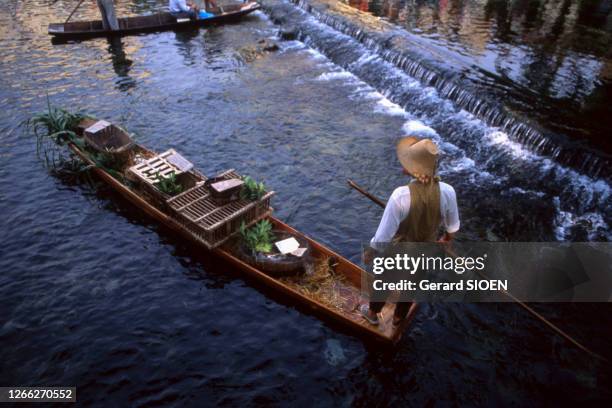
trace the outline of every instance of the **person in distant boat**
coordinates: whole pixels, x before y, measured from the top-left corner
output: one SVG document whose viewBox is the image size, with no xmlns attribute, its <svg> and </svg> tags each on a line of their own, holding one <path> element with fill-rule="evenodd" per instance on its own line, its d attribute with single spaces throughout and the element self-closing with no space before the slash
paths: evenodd
<svg viewBox="0 0 612 408">
<path fill-rule="evenodd" d="M 169 0 L 169 10 L 172 15 L 177 18 L 186 18 L 197 19 L 199 11 L 198 7 L 194 4 L 185 0 Z"/>
<path fill-rule="evenodd" d="M 188 18 L 197 19 L 199 15 L 200 7 L 196 3 L 188 2 L 185 0 L 169 0 L 169 10 L 172 15 L 178 18 Z M 204 0 L 205 10 L 209 10 L 211 5 L 216 8 L 218 8 L 216 2 L 213 0 Z"/>
<path fill-rule="evenodd" d="M 205 4 L 205 10 L 207 11 L 211 11 L 213 7 L 216 9 L 220 8 L 222 13 L 222 8 L 218 7 L 218 6 L 215 0 L 203 0 Z"/>
<path fill-rule="evenodd" d="M 364 254 L 364 263 L 369 264 L 377 250 L 385 243 L 396 242 L 448 242 L 452 240 L 460 225 L 456 194 L 451 185 L 441 182 L 436 173 L 439 151 L 435 143 L 429 139 L 418 139 L 414 137 L 406 137 L 401 139 L 397 145 L 397 156 L 405 174 L 414 178 L 409 184 L 395 189 L 388 201 L 376 233 Z M 386 302 L 372 302 L 361 306 L 360 310 L 364 318 L 375 326 L 379 323 L 378 316 Z M 397 327 L 407 315 L 411 302 L 397 302 L 392 324 Z M 439 240 L 438 235 L 441 224 L 446 232 Z"/>
<path fill-rule="evenodd" d="M 114 4 L 113 0 L 96 0 L 97 5 L 100 11 L 104 30 L 119 30 L 119 24 L 116 16 Z"/>
</svg>

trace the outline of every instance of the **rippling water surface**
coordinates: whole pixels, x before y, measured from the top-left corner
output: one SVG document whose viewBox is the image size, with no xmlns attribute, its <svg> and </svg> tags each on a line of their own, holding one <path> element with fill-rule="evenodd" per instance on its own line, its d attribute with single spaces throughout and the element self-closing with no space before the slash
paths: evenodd
<svg viewBox="0 0 612 408">
<path fill-rule="evenodd" d="M 342 0 L 355 8 L 381 17 L 417 35 L 427 44 L 448 50 L 454 57 L 454 63 L 471 66 L 468 76 L 475 76 L 497 88 L 505 88 L 504 98 L 509 99 L 515 109 L 525 111 L 555 130 L 588 141 L 594 146 L 612 155 L 612 146 L 609 136 L 609 119 L 612 112 L 608 102 L 612 94 L 612 2 L 605 0 L 561 0 L 555 1 L 533 0 L 433 0 Z"/>
<path fill-rule="evenodd" d="M 414 96 L 414 103 L 400 107 L 384 97 L 360 69 L 346 70 L 318 47 L 317 38 L 340 39 L 349 50 L 351 41 L 319 23 L 310 41 L 282 41 L 280 51 L 247 61 L 242 50 L 277 34 L 278 28 L 260 11 L 236 24 L 201 30 L 52 45 L 46 33 L 47 22 L 65 19 L 74 2 L 0 1 L 0 249 L 0 368 L 0 382 L 6 385 L 76 385 L 83 406 L 136 406 L 266 403 L 291 400 L 300 405 L 332 403 L 344 405 L 454 403 L 530 405 L 545 402 L 600 402 L 610 399 L 610 369 L 565 343 L 515 305 L 425 305 L 394 354 L 369 346 L 242 279 L 239 273 L 155 224 L 103 186 L 93 186 L 48 174 L 36 158 L 35 143 L 24 136 L 19 123 L 45 108 L 47 94 L 55 105 L 84 110 L 117 123 L 136 133 L 138 141 L 154 149 L 177 148 L 209 176 L 231 167 L 265 181 L 278 193 L 274 204 L 277 216 L 356 261 L 361 242 L 373 235 L 381 211 L 346 187 L 345 178 L 352 177 L 383 197 L 403 181 L 394 156 L 394 143 L 405 130 L 434 136 L 444 151 L 441 175 L 457 189 L 463 225 L 460 239 L 521 240 L 606 240 L 610 238 L 609 184 L 533 154 L 410 77 L 393 74 Z M 609 354 L 611 322 L 608 305 L 539 306 L 539 311 L 599 352 Z M 157 2 L 120 2 L 121 14 L 141 14 L 158 8 Z M 75 19 L 95 18 L 96 7 L 86 2 Z M 377 62 L 363 51 L 361 64 Z"/>
</svg>

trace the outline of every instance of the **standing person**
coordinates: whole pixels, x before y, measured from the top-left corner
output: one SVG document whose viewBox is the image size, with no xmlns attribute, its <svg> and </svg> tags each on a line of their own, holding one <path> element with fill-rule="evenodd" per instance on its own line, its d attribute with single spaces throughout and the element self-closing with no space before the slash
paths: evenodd
<svg viewBox="0 0 612 408">
<path fill-rule="evenodd" d="M 214 7 L 214 11 L 219 10 L 222 12 L 222 8 L 220 8 L 214 0 L 194 0 L 196 5 L 200 10 L 204 10 L 212 13 Z"/>
<path fill-rule="evenodd" d="M 102 18 L 102 22 L 104 30 L 119 30 L 119 24 L 116 16 L 115 11 L 113 0 L 96 0 L 97 5 L 100 11 Z"/>
<path fill-rule="evenodd" d="M 223 13 L 223 9 L 217 5 L 216 1 L 214 0 L 203 0 L 205 4 L 205 10 L 207 11 L 211 11 L 211 13 L 213 9 L 212 9 L 214 6 L 214 9 L 219 9 L 221 13 Z"/>
<path fill-rule="evenodd" d="M 438 147 L 429 139 L 418 139 L 414 137 L 404 137 L 397 145 L 397 156 L 403 168 L 403 173 L 414 178 L 409 184 L 395 189 L 388 202 L 376 233 L 364 255 L 365 262 L 370 263 L 378 244 L 394 242 L 435 242 L 441 225 L 445 228 L 445 234 L 437 242 L 447 242 L 453 239 L 460 226 L 456 197 L 453 187 L 440 181 L 439 177 L 435 175 L 439 153 Z M 379 324 L 378 315 L 386 303 L 371 301 L 369 305 L 362 305 L 360 310 L 364 318 L 373 325 Z M 399 325 L 409 311 L 410 303 L 400 301 L 396 306 L 393 319 L 393 326 Z"/>
</svg>

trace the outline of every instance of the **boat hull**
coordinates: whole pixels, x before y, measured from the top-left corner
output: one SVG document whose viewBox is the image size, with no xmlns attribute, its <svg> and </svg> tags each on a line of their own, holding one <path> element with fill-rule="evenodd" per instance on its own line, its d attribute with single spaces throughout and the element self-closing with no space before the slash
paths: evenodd
<svg viewBox="0 0 612 408">
<path fill-rule="evenodd" d="M 399 327 L 393 327 L 391 323 L 394 305 L 386 305 L 383 311 L 383 318 L 380 326 L 373 326 L 368 323 L 356 313 L 348 313 L 339 311 L 325 304 L 303 294 L 273 277 L 245 262 L 232 254 L 228 246 L 221 246 L 210 251 L 233 265 L 241 272 L 276 292 L 289 298 L 291 302 L 299 307 L 304 307 L 316 315 L 328 321 L 339 324 L 360 338 L 388 345 L 393 345 L 397 343 L 415 315 L 418 307 L 417 303 L 412 303 L 407 317 Z M 174 219 L 161 211 L 102 169 L 95 166 L 88 156 L 76 146 L 71 144 L 70 148 L 81 160 L 92 166 L 93 173 L 131 203 L 142 210 L 149 216 L 202 248 L 208 250 L 203 244 L 198 241 L 190 231 Z M 275 228 L 280 229 L 307 240 L 311 247 L 313 256 L 334 257 L 337 261 L 336 272 L 343 275 L 355 284 L 360 282 L 364 270 L 320 243 L 308 237 L 279 220 L 273 217 L 269 217 Z"/>
<path fill-rule="evenodd" d="M 143 16 L 118 18 L 120 30 L 104 30 L 100 20 L 87 21 L 63 23 L 53 23 L 48 25 L 48 34 L 54 37 L 54 39 L 81 39 L 110 36 L 123 36 L 143 33 L 164 31 L 171 30 L 179 30 L 199 28 L 228 23 L 236 20 L 259 9 L 260 5 L 253 2 L 238 6 L 238 8 L 210 18 L 198 20 L 190 20 L 179 22 L 169 13 L 159 13 L 147 16 Z"/>
</svg>

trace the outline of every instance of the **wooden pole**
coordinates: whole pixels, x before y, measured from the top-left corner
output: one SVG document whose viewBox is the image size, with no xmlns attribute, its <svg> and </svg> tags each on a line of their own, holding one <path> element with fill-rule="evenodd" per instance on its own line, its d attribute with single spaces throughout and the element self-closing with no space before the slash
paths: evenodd
<svg viewBox="0 0 612 408">
<path fill-rule="evenodd" d="M 64 24 L 68 23 L 68 22 L 73 15 L 76 11 L 81 5 L 84 1 L 85 0 L 80 0 L 76 7 L 74 8 L 68 17 L 65 21 Z"/>
<path fill-rule="evenodd" d="M 348 185 L 355 189 L 375 203 L 384 208 L 386 207 L 386 204 L 381 200 L 377 197 L 368 192 L 353 181 L 351 179 L 347 179 Z"/>
<path fill-rule="evenodd" d="M 537 312 L 525 303 L 517 298 L 511 293 L 505 290 L 501 290 L 501 292 L 541 321 L 558 334 L 577 347 L 592 356 L 603 361 L 608 361 L 607 359 L 594 352 L 576 340 L 571 336 Z M 353 181 L 349 179 L 347 179 L 348 184 L 353 188 L 383 208 L 386 206 L 384 202 L 377 197 L 373 195 Z M 457 257 L 456 253 L 449 248 L 444 249 L 453 257 Z M 482 272 L 478 272 L 483 278 L 488 279 Z"/>
</svg>

